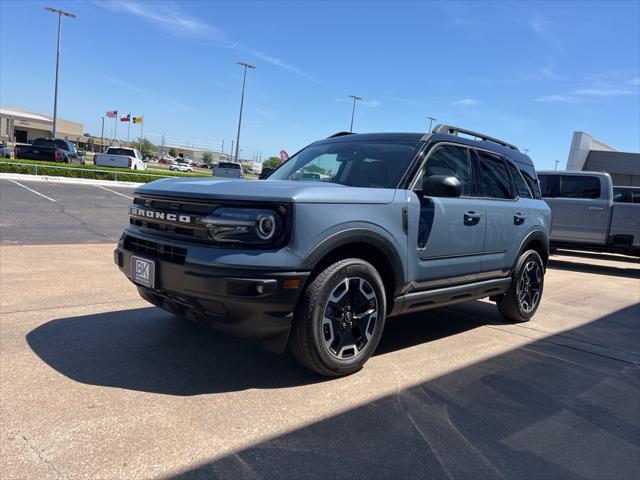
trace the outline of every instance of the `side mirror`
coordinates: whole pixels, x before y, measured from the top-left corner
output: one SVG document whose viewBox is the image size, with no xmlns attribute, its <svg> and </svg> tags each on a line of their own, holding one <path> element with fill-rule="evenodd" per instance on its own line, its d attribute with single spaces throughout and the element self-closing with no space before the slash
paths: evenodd
<svg viewBox="0 0 640 480">
<path fill-rule="evenodd" d="M 453 176 L 439 175 L 434 175 L 424 178 L 423 182 L 422 191 L 422 196 L 443 197 L 460 197 L 462 192 L 462 186 L 459 180 Z"/>
</svg>

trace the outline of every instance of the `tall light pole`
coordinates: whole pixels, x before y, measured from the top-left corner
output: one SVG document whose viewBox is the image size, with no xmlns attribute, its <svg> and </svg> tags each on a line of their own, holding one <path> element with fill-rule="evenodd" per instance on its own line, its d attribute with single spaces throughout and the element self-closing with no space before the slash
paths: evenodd
<svg viewBox="0 0 640 480">
<path fill-rule="evenodd" d="M 353 99 L 352 115 L 351 120 L 350 130 L 348 131 L 352 132 L 353 128 L 353 124 L 354 120 L 355 109 L 356 101 L 361 100 L 362 100 L 362 97 L 360 97 L 353 95 L 348 96 Z"/>
<path fill-rule="evenodd" d="M 104 125 L 105 117 L 103 116 L 100 118 L 102 119 L 101 138 L 101 143 L 100 152 L 103 153 L 104 151 Z"/>
<path fill-rule="evenodd" d="M 61 26 L 61 16 L 63 15 L 72 18 L 77 18 L 74 14 L 50 7 L 46 7 L 45 10 L 58 14 L 57 44 L 56 67 L 55 79 L 54 96 L 54 106 L 53 119 L 52 136 L 54 140 L 56 138 L 57 130 L 57 104 L 58 86 L 59 68 L 60 48 Z"/>
<path fill-rule="evenodd" d="M 430 120 L 428 133 L 431 133 L 432 129 L 432 125 L 435 120 L 438 120 L 434 117 L 430 116 L 428 118 L 429 122 Z"/>
<path fill-rule="evenodd" d="M 560 162 L 559 160 L 555 160 L 555 169 L 553 170 L 557 170 L 558 166 L 558 165 Z"/>
<path fill-rule="evenodd" d="M 242 62 L 237 62 L 237 64 L 242 65 L 244 69 L 242 89 L 240 110 L 238 126 L 236 142 L 235 147 L 236 148 L 235 153 L 235 161 L 238 162 L 239 152 L 239 144 L 241 124 L 242 118 L 244 97 L 245 85 L 246 79 L 247 69 L 255 69 L 256 67 L 252 65 Z"/>
</svg>

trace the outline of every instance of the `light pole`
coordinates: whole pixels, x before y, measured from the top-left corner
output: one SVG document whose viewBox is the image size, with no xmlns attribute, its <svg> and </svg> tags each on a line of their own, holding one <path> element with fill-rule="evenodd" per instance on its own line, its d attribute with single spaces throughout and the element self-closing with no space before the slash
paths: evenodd
<svg viewBox="0 0 640 480">
<path fill-rule="evenodd" d="M 430 120 L 428 133 L 431 133 L 432 129 L 432 123 L 436 120 L 438 120 L 434 117 L 430 116 L 428 118 L 429 122 Z"/>
<path fill-rule="evenodd" d="M 235 153 L 235 161 L 238 162 L 239 150 L 239 145 L 240 133 L 242 117 L 244 97 L 245 86 L 247 69 L 255 69 L 256 67 L 252 65 L 242 62 L 237 62 L 237 64 L 241 65 L 244 69 L 242 89 L 240 110 L 238 126 L 236 142 L 235 147 L 236 148 Z"/>
<path fill-rule="evenodd" d="M 553 169 L 557 171 L 558 164 L 561 162 L 559 160 L 555 160 L 555 169 Z"/>
<path fill-rule="evenodd" d="M 60 47 L 61 25 L 61 16 L 63 15 L 72 18 L 76 17 L 74 14 L 50 7 L 46 7 L 45 10 L 58 14 L 57 44 L 56 67 L 55 79 L 54 96 L 54 106 L 53 119 L 52 136 L 54 140 L 56 138 L 57 130 L 57 105 L 58 85 L 59 69 Z"/>
<path fill-rule="evenodd" d="M 103 153 L 104 151 L 104 124 L 105 118 L 103 115 L 101 118 L 102 122 L 101 133 L 101 145 L 100 152 Z"/>
<path fill-rule="evenodd" d="M 353 129 L 353 125 L 354 119 L 355 109 L 356 101 L 361 100 L 362 100 L 362 97 L 360 97 L 353 95 L 348 96 L 353 99 L 352 115 L 351 119 L 350 132 L 351 133 Z"/>
</svg>

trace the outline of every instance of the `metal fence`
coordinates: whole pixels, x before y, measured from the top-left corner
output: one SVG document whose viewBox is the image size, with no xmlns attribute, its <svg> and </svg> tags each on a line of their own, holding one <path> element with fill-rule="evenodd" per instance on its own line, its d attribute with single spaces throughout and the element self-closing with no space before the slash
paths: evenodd
<svg viewBox="0 0 640 480">
<path fill-rule="evenodd" d="M 71 171 L 76 171 L 100 174 L 108 174 L 104 176 L 112 176 L 114 181 L 122 180 L 123 181 L 128 181 L 126 177 L 131 175 L 149 177 L 155 179 L 176 177 L 173 175 L 166 175 L 142 173 L 144 171 L 137 171 L 127 172 L 90 168 L 60 166 L 56 166 L 40 164 L 1 161 L 0 165 L 12 165 L 22 167 L 30 167 L 33 171 L 35 175 L 39 175 L 39 169 L 55 169 Z M 89 178 L 87 177 L 79 176 L 75 178 Z"/>
</svg>

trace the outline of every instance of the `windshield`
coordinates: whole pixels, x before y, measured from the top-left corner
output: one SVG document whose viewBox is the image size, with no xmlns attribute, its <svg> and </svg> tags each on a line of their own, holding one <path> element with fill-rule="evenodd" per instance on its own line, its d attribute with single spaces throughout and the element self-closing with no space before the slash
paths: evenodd
<svg viewBox="0 0 640 480">
<path fill-rule="evenodd" d="M 420 146 L 420 142 L 398 141 L 375 141 L 361 142 L 353 141 L 315 144 L 308 147 L 292 157 L 269 176 L 267 180 L 315 181 L 336 183 L 349 186 L 360 187 L 395 188 Z"/>
</svg>

